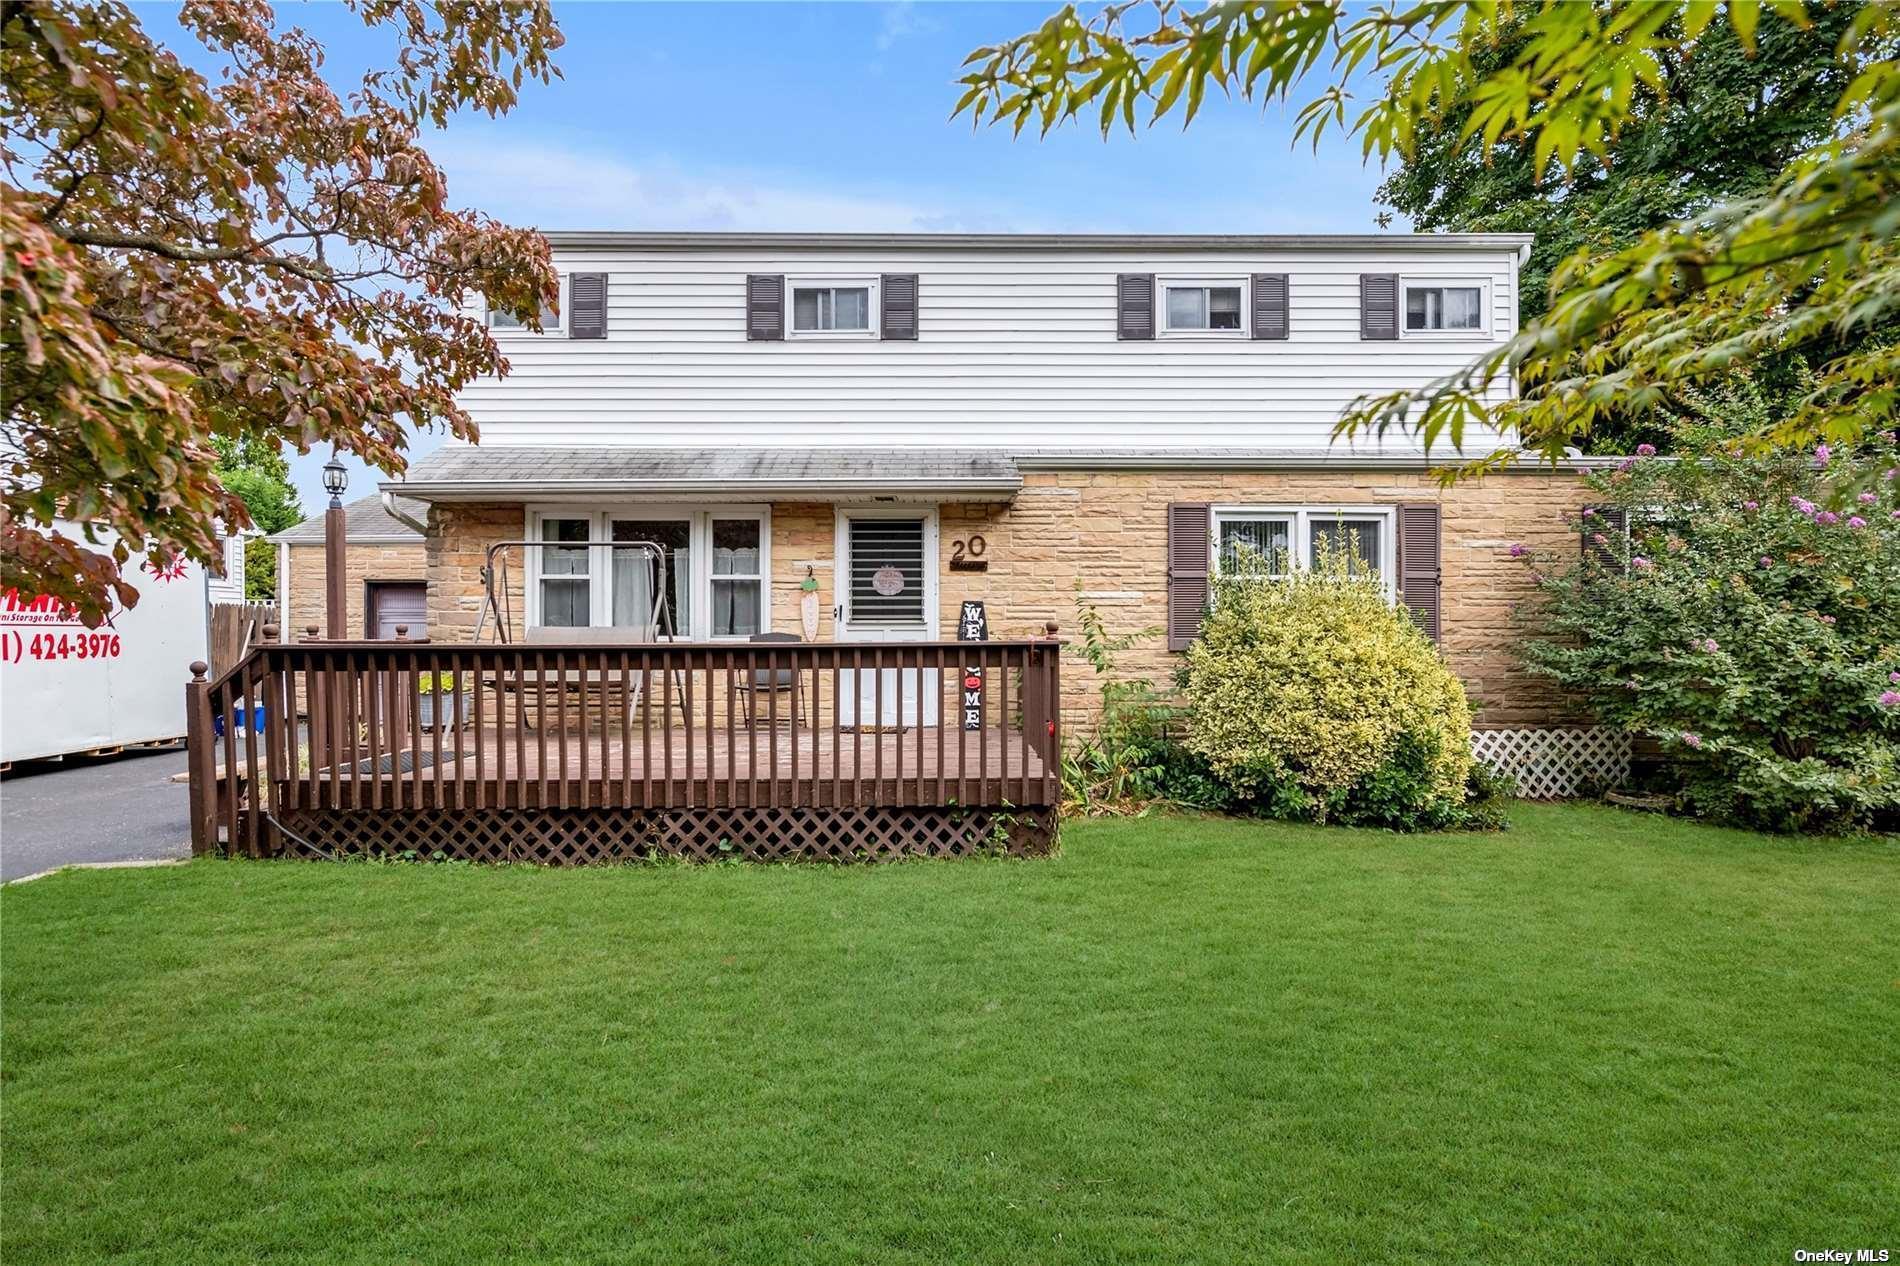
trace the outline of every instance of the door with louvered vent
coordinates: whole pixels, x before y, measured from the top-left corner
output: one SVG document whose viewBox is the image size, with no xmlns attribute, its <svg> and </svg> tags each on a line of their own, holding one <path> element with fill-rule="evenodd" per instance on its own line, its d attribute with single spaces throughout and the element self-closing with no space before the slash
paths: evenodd
<svg viewBox="0 0 1900 1266">
<path fill-rule="evenodd" d="M 935 640 L 937 633 L 935 566 L 937 555 L 935 515 L 919 510 L 840 511 L 839 524 L 837 639 L 842 642 L 894 642 Z M 923 674 L 921 699 L 917 672 L 863 670 L 844 674 L 841 705 L 844 725 L 904 726 L 937 724 L 940 683 L 934 670 Z"/>
</svg>

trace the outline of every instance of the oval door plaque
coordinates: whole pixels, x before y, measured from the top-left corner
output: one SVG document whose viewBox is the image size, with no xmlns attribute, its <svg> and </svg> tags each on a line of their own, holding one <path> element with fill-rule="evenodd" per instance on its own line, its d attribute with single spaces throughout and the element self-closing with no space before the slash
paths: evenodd
<svg viewBox="0 0 1900 1266">
<path fill-rule="evenodd" d="M 872 575 L 871 582 L 873 590 L 880 596 L 889 597 L 896 596 L 904 591 L 906 584 L 903 574 L 897 567 L 887 565 L 877 569 Z"/>
</svg>

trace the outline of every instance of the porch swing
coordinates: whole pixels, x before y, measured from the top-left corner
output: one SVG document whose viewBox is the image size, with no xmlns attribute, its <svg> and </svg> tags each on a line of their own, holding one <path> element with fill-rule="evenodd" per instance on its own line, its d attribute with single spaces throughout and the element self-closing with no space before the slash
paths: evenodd
<svg viewBox="0 0 1900 1266">
<path fill-rule="evenodd" d="M 522 645 L 648 646 L 676 636 L 677 624 L 669 589 L 675 561 L 664 545 L 643 541 L 553 542 L 521 539 L 495 542 L 486 549 L 481 575 L 485 594 L 474 637 L 476 644 L 514 645 L 513 570 L 509 564 L 516 551 L 532 548 L 564 552 L 604 549 L 614 550 L 615 623 L 608 626 L 555 626 L 540 624 L 524 628 Z M 522 716 L 526 715 L 525 696 L 529 689 L 541 692 L 551 685 L 585 702 L 590 689 L 601 695 L 603 713 L 611 681 L 601 669 L 561 668 L 550 682 L 544 669 L 532 683 L 498 674 L 493 682 L 499 705 L 510 692 L 520 697 Z M 625 692 L 624 707 L 630 717 L 640 706 L 648 686 L 646 670 L 632 673 L 630 688 Z M 673 698 L 686 720 L 682 669 L 670 668 L 674 681 Z M 642 554 L 645 565 L 621 567 L 627 553 Z M 585 578 L 586 572 L 564 574 Z"/>
</svg>

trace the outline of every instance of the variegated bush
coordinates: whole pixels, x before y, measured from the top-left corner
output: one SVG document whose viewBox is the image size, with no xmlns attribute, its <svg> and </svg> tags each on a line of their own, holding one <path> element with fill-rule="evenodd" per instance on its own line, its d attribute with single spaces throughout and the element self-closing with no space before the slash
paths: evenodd
<svg viewBox="0 0 1900 1266">
<path fill-rule="evenodd" d="M 1189 651 L 1184 677 L 1190 733 L 1188 743 L 1239 798 L 1291 816 L 1382 821 L 1388 814 L 1342 814 L 1356 796 L 1391 794 L 1372 785 L 1402 756 L 1423 763 L 1402 797 L 1439 803 L 1402 805 L 1392 824 L 1452 824 L 1463 801 L 1470 764 L 1470 709 L 1461 685 L 1439 657 L 1434 646 L 1380 585 L 1348 576 L 1340 560 L 1322 557 L 1318 566 L 1277 579 L 1247 560 L 1216 580 L 1200 638 Z"/>
</svg>

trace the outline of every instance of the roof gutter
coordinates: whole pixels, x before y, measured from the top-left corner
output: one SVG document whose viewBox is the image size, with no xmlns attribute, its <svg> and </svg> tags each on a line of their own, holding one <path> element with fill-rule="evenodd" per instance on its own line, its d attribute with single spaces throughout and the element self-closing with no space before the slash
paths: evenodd
<svg viewBox="0 0 1900 1266">
<path fill-rule="evenodd" d="M 385 486 L 380 489 L 382 507 L 386 514 L 414 530 L 426 538 L 428 534 L 427 526 L 401 510 L 397 504 L 396 495 L 389 487 Z"/>
<path fill-rule="evenodd" d="M 448 480 L 384 484 L 382 488 L 385 501 L 398 494 L 419 500 L 495 500 L 516 501 L 627 494 L 714 495 L 722 500 L 905 496 L 936 496 L 1008 500 L 1022 489 L 1021 478 L 902 480 L 879 478 L 754 482 L 724 478 L 659 477 L 573 480 Z"/>
<path fill-rule="evenodd" d="M 722 249 L 834 249 L 901 250 L 971 249 L 1010 251 L 1078 251 L 1129 250 L 1206 251 L 1365 250 L 1430 251 L 1485 249 L 1527 251 L 1534 235 L 1517 233 L 1328 234 L 1071 234 L 658 232 L 591 230 L 548 230 L 542 233 L 553 247 L 673 250 Z"/>
</svg>

